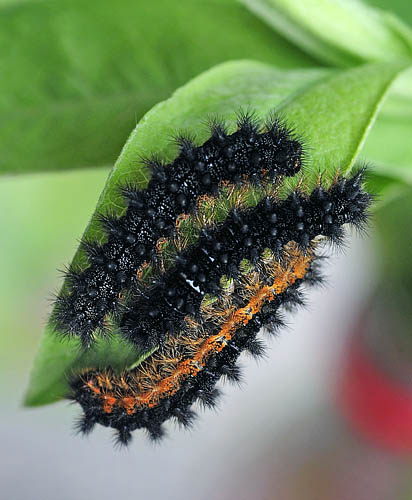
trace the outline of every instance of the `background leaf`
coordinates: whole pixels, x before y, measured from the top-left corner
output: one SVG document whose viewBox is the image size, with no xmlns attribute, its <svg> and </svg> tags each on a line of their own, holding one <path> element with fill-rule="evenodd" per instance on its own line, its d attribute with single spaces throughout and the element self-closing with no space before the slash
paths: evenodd
<svg viewBox="0 0 412 500">
<path fill-rule="evenodd" d="M 373 163 L 374 167 L 374 171 L 369 180 L 369 187 L 374 192 L 379 193 L 378 201 L 375 205 L 375 209 L 380 209 L 394 198 L 403 194 L 406 190 L 412 186 L 412 151 L 410 147 L 410 139 L 412 136 L 412 121 L 410 116 L 401 116 L 395 117 L 382 114 L 376 122 L 368 137 L 362 152 L 363 156 Z"/>
<path fill-rule="evenodd" d="M 0 83 L 0 172 L 23 172 L 92 166 L 112 165 L 130 132 L 142 115 L 156 103 L 168 97 L 172 91 L 196 75 L 220 62 L 236 58 L 251 58 L 285 67 L 314 65 L 313 59 L 292 45 L 234 0 L 180 0 L 176 2 L 168 0 L 119 0 L 115 2 L 108 0 L 41 0 L 33 2 L 8 2 L 0 4 L 0 68 L 2 76 Z"/>
<path fill-rule="evenodd" d="M 305 51 L 325 64 L 333 66 L 344 67 L 356 65 L 367 62 L 403 60 L 412 58 L 412 28 L 390 11 L 377 9 L 359 0 L 305 0 L 305 2 L 297 2 L 293 0 L 239 0 L 280 34 L 295 44 L 297 48 Z M 399 115 L 412 114 L 412 71 L 404 73 L 395 83 L 391 89 L 383 114 Z M 386 0 L 380 0 L 380 6 L 392 9 L 392 5 Z M 404 13 L 405 7 L 400 12 Z"/>
<path fill-rule="evenodd" d="M 397 16 L 406 22 L 410 25 L 412 25 L 412 3 L 408 1 L 402 0 L 367 0 L 367 3 L 384 10 L 389 10 L 397 14 Z"/>
<path fill-rule="evenodd" d="M 412 56 L 412 29 L 391 13 L 371 7 L 358 0 L 306 0 L 302 2 L 297 2 L 293 0 L 241 0 L 244 4 L 286 38 L 293 42 L 299 47 L 315 57 L 332 65 L 341 66 L 348 66 L 370 61 L 391 61 L 395 58 L 408 58 Z"/>
<path fill-rule="evenodd" d="M 171 159 L 175 151 L 170 142 L 170 138 L 178 129 L 188 129 L 199 132 L 199 140 L 206 139 L 207 133 L 202 126 L 207 115 L 217 114 L 233 125 L 236 111 L 242 107 L 255 109 L 261 117 L 277 106 L 289 120 L 306 138 L 311 149 L 311 163 L 307 173 L 334 168 L 339 165 L 345 170 L 350 169 L 381 104 L 388 87 L 404 66 L 397 64 L 375 64 L 344 71 L 312 70 L 282 71 L 260 63 L 249 61 L 240 61 L 223 64 L 199 76 L 180 89 L 169 99 L 155 106 L 141 121 L 133 131 L 111 173 L 98 203 L 96 211 L 101 212 L 110 209 L 120 214 L 123 206 L 116 187 L 132 177 L 143 187 L 147 182 L 147 173 L 137 162 L 138 155 L 146 155 L 156 152 Z M 128 349 L 118 340 L 108 348 L 107 342 L 101 341 L 96 351 L 85 355 L 79 354 L 75 340 L 63 344 L 48 327 L 36 359 L 25 403 L 29 405 L 45 404 L 56 400 L 65 395 L 67 388 L 66 375 L 74 368 L 113 364 L 126 366 L 130 364 L 130 359 L 123 359 Z M 84 235 L 100 238 L 103 234 L 93 218 Z M 75 257 L 75 262 L 80 262 L 83 256 L 78 252 Z"/>
<path fill-rule="evenodd" d="M 412 186 L 412 149 L 410 143 L 412 135 L 412 121 L 410 117 L 398 117 L 396 118 L 383 116 L 376 124 L 370 135 L 363 151 L 364 155 L 372 161 L 376 166 L 376 171 L 381 174 L 394 177 Z"/>
</svg>

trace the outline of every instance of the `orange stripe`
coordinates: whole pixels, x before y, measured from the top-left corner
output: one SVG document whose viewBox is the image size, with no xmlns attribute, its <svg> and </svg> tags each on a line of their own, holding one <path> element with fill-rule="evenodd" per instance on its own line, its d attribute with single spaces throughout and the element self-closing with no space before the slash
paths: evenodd
<svg viewBox="0 0 412 500">
<path fill-rule="evenodd" d="M 136 406 L 152 408 L 156 406 L 161 398 L 173 396 L 180 388 L 181 380 L 190 375 L 195 376 L 202 370 L 211 354 L 221 352 L 231 339 L 238 328 L 243 325 L 247 325 L 254 315 L 258 313 L 266 301 L 272 301 L 275 295 L 282 293 L 299 279 L 304 277 L 313 258 L 311 255 L 305 256 L 299 255 L 294 257 L 288 268 L 284 269 L 280 276 L 275 279 L 272 285 L 262 287 L 247 305 L 235 311 L 229 319 L 224 323 L 219 333 L 212 336 L 205 340 L 196 354 L 192 358 L 180 362 L 173 374 L 167 377 L 145 393 L 135 396 L 118 399 L 111 394 L 102 395 L 99 389 L 93 386 L 91 382 L 87 383 L 88 387 L 99 397 L 103 398 L 103 412 L 110 413 L 115 405 L 123 407 L 128 414 L 133 414 Z"/>
</svg>

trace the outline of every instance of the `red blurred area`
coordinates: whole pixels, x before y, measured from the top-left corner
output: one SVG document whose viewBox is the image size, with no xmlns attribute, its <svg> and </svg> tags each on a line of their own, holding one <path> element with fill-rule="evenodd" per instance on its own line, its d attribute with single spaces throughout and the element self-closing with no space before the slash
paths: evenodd
<svg viewBox="0 0 412 500">
<path fill-rule="evenodd" d="M 391 378 L 378 364 L 368 349 L 362 335 L 357 335 L 351 340 L 343 368 L 343 375 L 340 383 L 339 398 L 339 405 L 343 412 L 355 429 L 371 440 L 377 445 L 382 446 L 394 452 L 412 453 L 412 393 L 411 388 Z"/>
</svg>

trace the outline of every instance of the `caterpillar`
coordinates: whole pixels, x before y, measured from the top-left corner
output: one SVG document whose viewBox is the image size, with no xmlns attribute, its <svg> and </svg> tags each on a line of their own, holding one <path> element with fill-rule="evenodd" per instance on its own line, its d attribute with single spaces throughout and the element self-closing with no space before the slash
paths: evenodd
<svg viewBox="0 0 412 500">
<path fill-rule="evenodd" d="M 242 259 L 249 259 L 254 265 L 265 248 L 270 248 L 276 256 L 289 241 L 297 242 L 301 251 L 305 251 L 316 236 L 322 235 L 328 238 L 337 245 L 341 243 L 343 236 L 342 224 L 349 222 L 361 228 L 365 222 L 364 209 L 369 201 L 369 195 L 363 193 L 361 187 L 364 171 L 362 170 L 348 179 L 341 177 L 327 190 L 320 185 L 309 196 L 298 191 L 293 192 L 284 200 L 278 202 L 274 196 L 266 196 L 254 207 L 240 210 L 236 208 L 229 214 L 225 221 L 213 229 L 203 229 L 197 243 L 176 256 L 174 268 L 167 273 L 161 274 L 152 286 L 145 289 L 139 288 L 134 299 L 129 302 L 121 321 L 121 333 L 127 339 L 145 350 L 149 349 L 158 344 L 163 335 L 179 332 L 187 315 L 196 319 L 200 304 L 205 294 L 216 294 L 219 290 L 219 283 L 223 276 L 236 277 Z"/>
<path fill-rule="evenodd" d="M 97 424 L 116 429 L 119 444 L 129 444 L 134 430 L 144 428 L 152 439 L 159 440 L 164 434 L 163 423 L 172 418 L 184 426 L 190 426 L 195 416 L 192 406 L 197 400 L 206 407 L 213 407 L 219 394 L 216 384 L 221 377 L 237 381 L 241 375 L 236 362 L 243 350 L 259 357 L 265 348 L 257 335 L 263 325 L 275 332 L 282 324 L 281 309 L 302 304 L 301 288 L 303 284 L 314 285 L 320 281 L 318 248 L 322 242 L 340 246 L 344 239 L 343 225 L 347 223 L 363 231 L 365 227 L 372 198 L 362 187 L 366 170 L 362 168 L 348 178 L 338 176 L 328 189 L 320 183 L 310 194 L 295 191 L 282 201 L 266 196 L 254 207 L 235 210 L 223 223 L 201 235 L 197 243 L 178 256 L 176 264 L 159 277 L 156 284 L 132 298 L 122 319 L 122 332 L 130 341 L 139 343 L 141 338 L 152 337 L 157 349 L 137 367 L 117 373 L 109 368 L 102 370 L 85 370 L 71 379 L 69 397 L 81 405 L 84 414 L 78 425 L 80 432 L 87 433 Z M 176 296 L 183 299 L 183 307 L 177 307 Z"/>
<path fill-rule="evenodd" d="M 82 242 L 81 247 L 88 259 L 88 267 L 81 269 L 70 267 L 66 274 L 67 278 L 66 285 L 57 298 L 51 320 L 57 332 L 67 335 L 79 337 L 84 347 L 90 347 L 97 333 L 105 333 L 105 318 L 111 314 L 115 317 L 119 309 L 122 291 L 127 290 L 134 284 L 140 268 L 155 257 L 158 240 L 171 237 L 175 234 L 177 222 L 181 216 L 195 213 L 198 200 L 205 196 L 217 196 L 224 185 L 228 183 L 236 185 L 259 185 L 262 181 L 271 182 L 282 176 L 293 176 L 300 170 L 304 160 L 304 146 L 294 133 L 273 112 L 263 125 L 251 112 L 238 114 L 237 130 L 230 135 L 224 122 L 216 119 L 210 122 L 210 138 L 200 146 L 195 145 L 194 139 L 186 135 L 177 136 L 180 154 L 168 165 L 155 156 L 143 161 L 151 172 L 151 178 L 146 189 L 140 190 L 131 184 L 122 187 L 121 192 L 127 206 L 125 213 L 119 217 L 112 215 L 100 215 L 99 219 L 107 240 L 104 244 L 87 240 Z"/>
</svg>

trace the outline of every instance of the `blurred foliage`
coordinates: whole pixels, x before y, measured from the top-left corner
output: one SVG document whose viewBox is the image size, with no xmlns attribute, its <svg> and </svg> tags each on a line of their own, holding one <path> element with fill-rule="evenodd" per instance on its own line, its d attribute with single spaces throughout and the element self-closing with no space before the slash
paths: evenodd
<svg viewBox="0 0 412 500">
<path fill-rule="evenodd" d="M 41 0 L 34 2 L 18 2 L 0 7 L 0 66 L 3 77 L 0 84 L 0 110 L 4 118 L 0 124 L 0 172 L 22 172 L 91 166 L 112 165 L 128 135 L 142 115 L 155 104 L 169 96 L 172 91 L 194 76 L 218 63 L 231 59 L 252 58 L 286 68 L 314 66 L 314 61 L 264 24 L 234 0 L 181 0 L 177 2 L 162 0 L 150 2 L 131 0 L 87 0 Z"/>
<path fill-rule="evenodd" d="M 392 283 L 396 283 L 406 291 L 412 291 L 412 268 L 410 260 L 412 251 L 412 189 L 408 188 L 403 192 L 402 196 L 398 196 L 385 206 L 385 210 L 381 210 L 375 217 L 375 222 L 380 239 L 380 244 L 381 258 L 384 274 Z M 412 307 L 408 308 L 412 311 Z"/>
<path fill-rule="evenodd" d="M 374 221 L 379 243 L 377 251 L 381 276 L 371 306 L 370 316 L 374 319 L 369 333 L 371 346 L 378 354 L 394 377 L 410 383 L 410 371 L 412 355 L 412 267 L 410 261 L 412 245 L 412 189 L 409 185 L 400 196 L 396 196 L 389 200 L 385 206 L 384 210 L 380 210 L 375 214 Z"/>
<path fill-rule="evenodd" d="M 0 172 L 22 172 L 105 165 L 112 165 L 131 129 L 146 111 L 196 74 L 220 62 L 238 58 L 250 58 L 285 68 L 317 66 L 321 64 L 352 65 L 363 61 L 392 59 L 407 56 L 410 48 L 410 29 L 394 16 L 374 11 L 357 1 L 309 0 L 301 4 L 285 0 L 217 0 L 171 2 L 160 0 L 148 4 L 142 1 L 120 0 L 114 4 L 107 0 L 84 2 L 80 0 L 41 0 L 34 2 L 3 2 L 0 6 L 0 60 L 3 75 L 0 108 L 7 119 L 0 124 Z M 396 96 L 411 94 L 409 77 L 403 85 L 397 84 Z M 405 109 L 403 99 L 396 109 Z"/>
<path fill-rule="evenodd" d="M 2 177 L 0 184 L 0 226 L 1 230 L 0 265 L 2 279 L 0 283 L 0 313 L 2 320 L 0 339 L 0 360 L 2 368 L 14 369 L 16 377 L 21 377 L 21 372 L 25 373 L 30 365 L 39 339 L 39 335 L 46 319 L 47 308 L 52 290 L 56 290 L 61 278 L 55 269 L 61 269 L 69 260 L 77 245 L 77 240 L 95 205 L 95 201 L 103 187 L 107 176 L 107 169 L 93 169 L 80 172 L 72 171 L 16 177 Z M 76 204 L 71 196 L 64 196 L 68 193 L 76 193 Z"/>
<path fill-rule="evenodd" d="M 367 3 L 374 6 L 384 10 L 389 10 L 397 14 L 399 18 L 410 25 L 412 25 L 412 7 L 411 3 L 407 0 L 367 0 Z"/>
<path fill-rule="evenodd" d="M 412 32 L 409 26 L 405 24 L 398 18 L 389 12 L 377 10 L 357 0 L 306 0 L 302 2 L 295 2 L 288 0 L 242 0 L 242 2 L 277 31 L 301 48 L 320 60 L 334 66 L 351 66 L 370 61 L 391 61 L 395 58 L 410 58 L 412 53 Z"/>
</svg>

